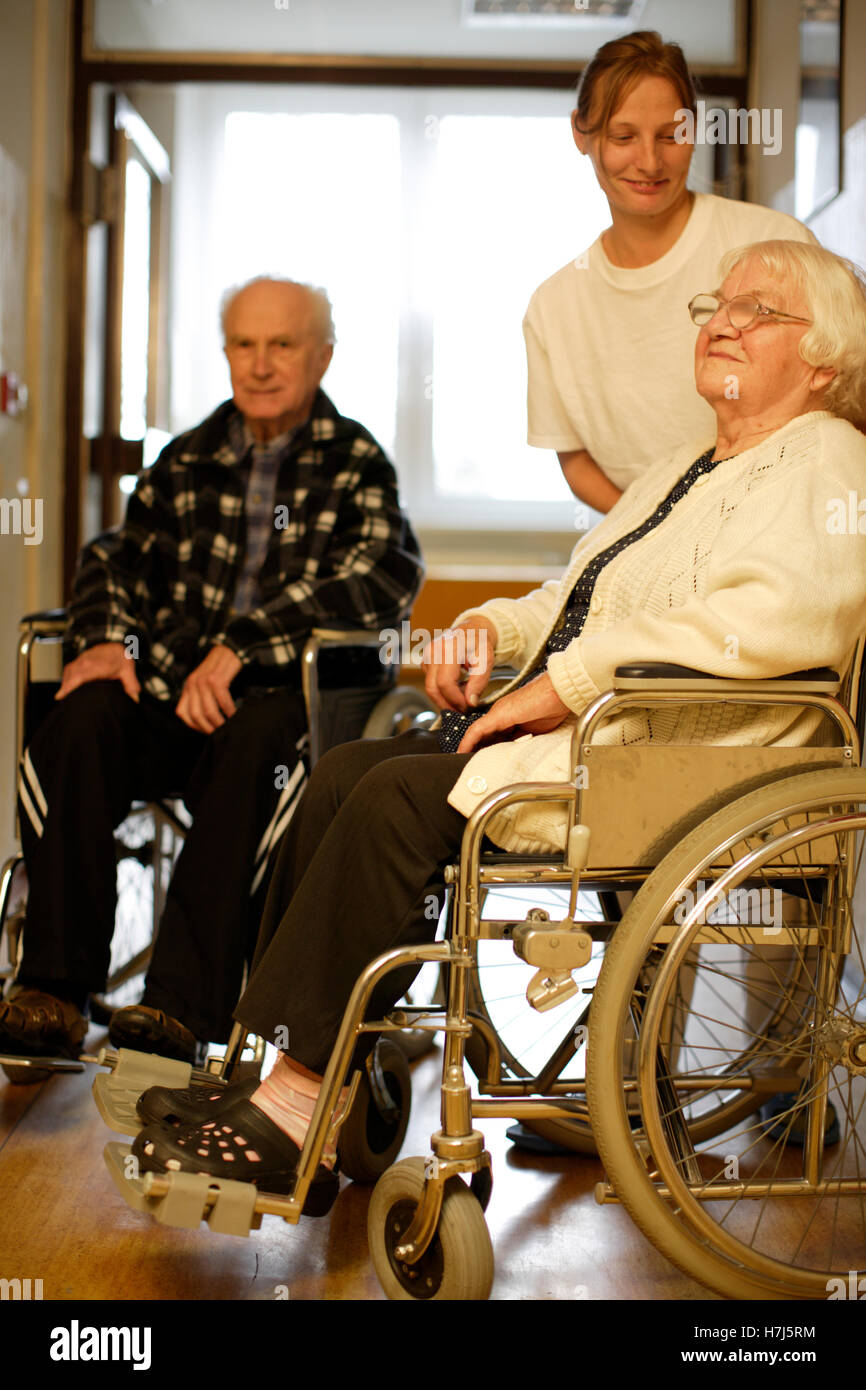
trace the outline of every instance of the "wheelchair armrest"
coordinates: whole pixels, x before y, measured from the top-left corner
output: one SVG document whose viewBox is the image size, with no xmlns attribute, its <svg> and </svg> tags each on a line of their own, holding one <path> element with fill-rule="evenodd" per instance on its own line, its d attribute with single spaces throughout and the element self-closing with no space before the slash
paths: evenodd
<svg viewBox="0 0 866 1390">
<path fill-rule="evenodd" d="M 21 623 L 44 622 L 65 622 L 67 618 L 67 610 L 63 607 L 39 611 L 23 615 L 20 621 Z"/>
<path fill-rule="evenodd" d="M 767 679 L 722 678 L 709 673 L 665 663 L 637 662 L 616 667 L 613 688 L 598 696 L 580 715 L 573 731 L 571 763 L 574 777 L 582 763 L 582 750 L 592 743 L 598 727 L 626 708 L 662 706 L 683 703 L 707 704 L 717 699 L 749 705 L 786 704 L 819 710 L 836 725 L 843 745 L 859 751 L 857 726 L 844 701 L 838 698 L 842 682 L 837 672 L 827 668 L 816 668 Z"/>
<path fill-rule="evenodd" d="M 336 628 L 316 628 L 312 630 L 305 646 L 305 656 L 308 649 L 313 653 L 327 648 L 343 646 L 374 646 L 381 645 L 383 640 L 380 633 L 364 629 L 344 629 Z"/>
<path fill-rule="evenodd" d="M 776 690 L 788 692 L 797 691 L 833 695 L 842 683 L 839 674 L 829 668 L 818 668 L 790 673 L 773 678 L 748 680 L 722 677 L 683 666 L 659 662 L 637 662 L 616 667 L 613 689 L 617 691 L 652 691 L 660 682 L 668 689 L 695 693 L 705 691 L 716 695 L 736 691 L 742 692 L 752 686 L 764 692 Z"/>
<path fill-rule="evenodd" d="M 21 641 L 27 642 L 52 641 L 58 640 L 65 634 L 67 622 L 67 611 L 63 607 L 29 613 L 20 618 L 18 626 Z"/>
<path fill-rule="evenodd" d="M 322 732 L 320 716 L 320 683 L 319 660 L 321 654 L 326 651 L 355 648 L 381 648 L 383 644 L 382 634 L 378 631 L 336 626 L 325 628 L 313 628 L 304 646 L 301 657 L 301 687 L 306 710 L 310 753 L 310 765 L 315 766 L 321 752 Z M 383 663 L 383 672 L 387 669 Z"/>
</svg>

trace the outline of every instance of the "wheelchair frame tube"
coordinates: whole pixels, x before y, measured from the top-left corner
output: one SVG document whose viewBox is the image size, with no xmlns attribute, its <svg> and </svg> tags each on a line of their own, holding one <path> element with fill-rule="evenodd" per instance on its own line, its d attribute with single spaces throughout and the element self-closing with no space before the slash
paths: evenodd
<svg viewBox="0 0 866 1390">
<path fill-rule="evenodd" d="M 36 615 L 21 620 L 19 624 L 19 637 L 17 650 L 16 693 L 16 750 L 15 773 L 13 781 L 13 821 L 16 838 L 20 840 L 20 828 L 18 814 L 18 770 L 24 751 L 24 729 L 26 696 L 30 681 L 33 645 L 41 641 L 54 642 L 62 640 L 66 627 L 66 616 L 50 616 L 47 612 L 44 616 Z"/>
<path fill-rule="evenodd" d="M 486 797 L 473 812 L 468 821 L 461 842 L 458 891 L 456 895 L 456 937 L 478 939 L 479 908 L 478 897 L 481 847 L 488 822 L 497 813 L 514 802 L 555 801 L 568 805 L 571 815 L 579 790 L 572 784 L 540 783 L 522 783 L 495 791 Z M 563 868 L 568 869 L 564 853 Z"/>
<path fill-rule="evenodd" d="M 300 1157 L 292 1202 L 299 1218 L 311 1182 L 321 1160 L 335 1103 L 345 1077 L 372 990 L 382 977 L 401 966 L 453 960 L 454 956 L 448 942 L 391 950 L 373 960 L 358 977 L 347 1004 L 336 1040 L 320 1087 L 319 1094 Z"/>
<path fill-rule="evenodd" d="M 320 753 L 321 731 L 319 715 L 320 710 L 318 668 L 318 659 L 321 652 L 328 649 L 356 646 L 381 646 L 380 634 L 364 630 L 316 629 L 312 630 L 301 655 L 301 681 L 303 698 L 306 707 L 311 770 L 319 759 Z"/>
</svg>

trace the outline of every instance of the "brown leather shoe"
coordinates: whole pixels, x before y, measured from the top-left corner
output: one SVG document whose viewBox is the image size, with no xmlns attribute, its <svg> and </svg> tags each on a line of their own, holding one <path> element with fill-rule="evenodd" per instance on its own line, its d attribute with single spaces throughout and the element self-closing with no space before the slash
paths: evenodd
<svg viewBox="0 0 866 1390">
<path fill-rule="evenodd" d="M 75 1004 L 26 985 L 13 985 L 8 998 L 0 1002 L 0 1049 L 20 1055 L 78 1057 L 88 1029 L 88 1023 Z"/>
<path fill-rule="evenodd" d="M 117 1010 L 112 1016 L 109 1026 L 109 1038 L 114 1046 L 155 1054 L 196 1065 L 203 1057 L 204 1047 L 184 1025 L 161 1010 L 140 1004 Z"/>
</svg>

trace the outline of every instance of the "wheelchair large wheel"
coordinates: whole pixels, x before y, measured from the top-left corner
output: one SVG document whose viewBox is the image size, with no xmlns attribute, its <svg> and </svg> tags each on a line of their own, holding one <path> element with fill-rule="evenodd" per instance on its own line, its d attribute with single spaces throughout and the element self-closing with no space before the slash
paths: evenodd
<svg viewBox="0 0 866 1390">
<path fill-rule="evenodd" d="M 408 1123 L 411 1104 L 411 1078 L 405 1054 L 389 1038 L 380 1038 L 362 1074 L 352 1107 L 339 1132 L 340 1171 L 357 1183 L 374 1183 L 396 1159 L 402 1145 Z"/>
<path fill-rule="evenodd" d="M 866 1263 L 866 1031 L 859 908 L 853 892 L 866 827 L 866 771 L 817 771 L 768 785 L 716 813 L 666 857 L 639 891 L 607 953 L 593 1005 L 588 1076 L 590 1114 L 610 1182 L 640 1228 L 664 1254 L 693 1278 L 727 1297 L 759 1299 L 843 1297 Z M 635 1086 L 618 1061 L 625 1032 L 636 1023 L 639 1033 L 637 1090 L 641 1128 L 627 1109 L 627 1088 Z M 732 866 L 723 900 L 693 921 L 681 911 L 696 905 L 699 886 L 720 876 L 716 866 Z M 840 1140 L 816 1146 L 810 1162 L 797 1131 L 824 1133 L 828 1100 L 839 1116 Z M 850 949 L 857 956 L 859 983 L 852 988 L 842 980 L 847 927 L 853 922 Z M 754 1112 L 775 1094 L 788 1096 L 771 1130 Z M 797 846 L 780 838 L 800 826 Z"/>
<path fill-rule="evenodd" d="M 135 807 L 115 833 L 115 848 L 117 863 L 117 901 L 109 971 L 105 989 L 90 999 L 91 1017 L 96 1024 L 107 1024 L 116 1009 L 138 1002 L 143 994 L 145 977 L 150 961 L 155 933 L 174 863 L 182 843 L 182 832 L 159 808 Z"/>
<path fill-rule="evenodd" d="M 423 689 L 411 687 L 398 687 L 388 693 L 380 700 L 367 720 L 363 733 L 364 739 L 387 738 L 400 734 L 414 726 L 423 727 L 433 722 L 439 712 L 426 695 Z"/>
<path fill-rule="evenodd" d="M 374 1267 L 386 1295 L 393 1300 L 483 1300 L 489 1297 L 494 1275 L 493 1249 L 482 1209 L 469 1187 L 457 1176 L 446 1183 L 439 1222 L 431 1244 L 420 1260 L 413 1266 L 401 1264 L 393 1253 L 412 1220 L 424 1188 L 425 1159 L 411 1157 L 393 1166 L 381 1177 L 373 1193 L 368 1214 L 368 1240 Z"/>
</svg>

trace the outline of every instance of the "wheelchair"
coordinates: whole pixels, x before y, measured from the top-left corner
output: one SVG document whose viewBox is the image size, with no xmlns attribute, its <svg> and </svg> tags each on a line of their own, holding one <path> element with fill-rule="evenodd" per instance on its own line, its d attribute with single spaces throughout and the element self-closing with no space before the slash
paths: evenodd
<svg viewBox="0 0 866 1390">
<path fill-rule="evenodd" d="M 378 660 L 380 641 L 377 633 L 335 627 L 312 630 L 301 655 L 301 685 L 307 713 L 309 767 L 332 745 L 355 737 L 391 737 L 414 720 L 435 717 L 423 691 L 396 685 L 396 670 Z M 115 835 L 118 870 L 118 903 L 109 976 L 104 991 L 89 1000 L 92 1020 L 107 1024 L 113 1011 L 140 995 L 175 858 L 179 851 L 190 819 L 179 797 L 135 804 Z M 20 620 L 16 664 L 16 768 L 37 724 L 50 711 L 57 687 L 56 670 L 45 671 L 53 651 L 55 658 L 66 628 L 66 611 L 55 609 L 26 615 Z M 26 909 L 23 855 L 19 851 L 8 858 L 0 871 L 0 937 L 5 931 L 10 974 L 15 968 Z M 56 1071 L 81 1071 L 84 1063 L 66 1058 L 29 1058 L 9 1055 L 0 1062 L 9 1081 L 23 1083 L 43 1080 Z M 385 1076 L 398 1063 L 388 1052 Z M 260 1065 L 264 1049 L 259 1045 L 254 1056 Z M 407 1084 L 400 1067 L 400 1086 Z"/>
<path fill-rule="evenodd" d="M 683 668 L 624 667 L 574 727 L 571 782 L 523 784 L 489 794 L 466 824 L 458 862 L 445 873 L 451 887 L 447 939 L 429 945 L 391 950 L 370 963 L 357 980 L 326 1072 L 291 1196 L 281 1197 L 200 1174 L 130 1174 L 128 1149 L 110 1142 L 105 1161 L 127 1205 L 163 1222 L 245 1235 L 270 1213 L 297 1224 L 322 1152 L 355 1042 L 361 1034 L 419 1027 L 444 1031 L 441 1123 L 426 1157 L 402 1159 L 381 1174 L 368 1209 L 368 1237 L 373 1264 L 386 1295 L 396 1299 L 484 1299 L 491 1291 L 495 1263 L 483 1212 L 493 1192 L 490 1156 L 474 1120 L 506 1116 L 596 1142 L 608 1175 L 595 1194 L 600 1203 L 620 1201 L 657 1249 L 700 1283 L 725 1297 L 755 1299 L 827 1298 L 866 1263 L 866 998 L 858 875 L 866 828 L 866 772 L 860 769 L 862 640 L 845 680 L 826 670 L 760 682 L 722 680 Z M 820 748 L 604 744 L 595 737 L 614 712 L 721 700 L 754 705 L 785 705 L 820 711 L 835 740 Z M 480 949 L 499 946 L 528 977 L 523 1013 L 543 1022 L 569 1005 L 548 1056 L 527 1064 L 515 1045 L 503 1043 L 488 992 L 478 989 Z M 569 817 L 565 849 L 558 855 L 528 857 L 485 853 L 485 828 L 506 805 L 544 801 L 563 804 Z M 448 973 L 443 1007 L 398 1007 L 382 1020 L 366 1021 L 367 1002 L 376 983 L 393 969 L 435 961 Z M 567 894 L 560 916 L 535 906 L 521 917 L 484 915 L 485 900 L 506 891 Z M 829 1104 L 839 1113 L 840 1137 L 824 1146 Z M 772 1097 L 782 1100 L 772 1127 L 759 1117 L 760 1108 Z M 468 1052 L 481 1078 L 473 1095 L 464 1073 Z M 594 915 L 579 906 L 589 891 L 602 906 Z M 614 908 L 623 894 L 634 895 L 619 919 Z"/>
</svg>

